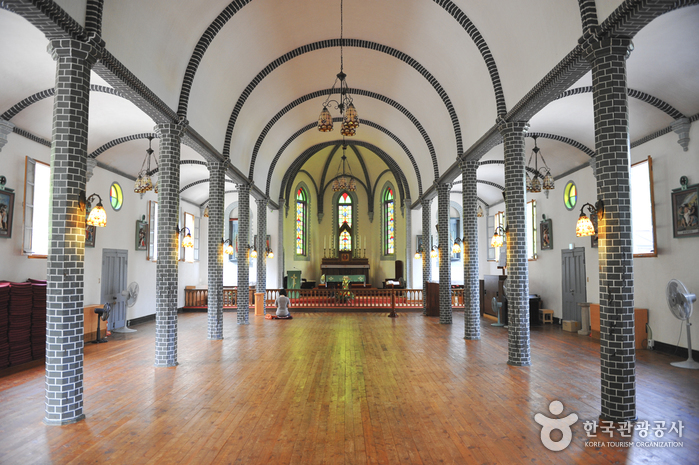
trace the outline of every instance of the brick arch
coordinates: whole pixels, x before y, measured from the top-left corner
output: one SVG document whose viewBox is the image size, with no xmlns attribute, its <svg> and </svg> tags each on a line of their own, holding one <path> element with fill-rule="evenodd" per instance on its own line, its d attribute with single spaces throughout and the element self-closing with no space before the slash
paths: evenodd
<svg viewBox="0 0 699 465">
<path fill-rule="evenodd" d="M 633 89 L 627 88 L 627 93 L 629 97 L 638 99 L 662 111 L 674 119 L 677 119 L 685 117 L 685 115 L 668 103 L 647 93 Z M 585 86 L 583 87 L 573 88 L 562 93 L 556 97 L 556 100 L 570 96 L 585 93 L 591 93 L 593 90 L 592 86 Z"/>
<path fill-rule="evenodd" d="M 209 182 L 210 178 L 206 178 L 199 180 L 191 183 L 183 187 L 179 190 L 180 195 L 181 194 L 186 190 L 190 188 L 200 184 Z M 236 182 L 232 180 L 228 179 L 225 179 L 225 182 L 229 183 L 236 184 Z M 203 164 L 206 165 L 205 161 Z M 207 201 L 208 203 L 208 198 Z"/>
<path fill-rule="evenodd" d="M 219 32 L 232 17 L 252 0 L 234 0 L 222 11 L 201 36 L 192 54 L 184 75 L 178 106 L 177 114 L 180 119 L 186 119 L 188 108 L 188 103 L 194 78 L 200 63 L 209 46 Z M 449 0 L 433 0 L 458 22 L 470 37 L 480 52 L 490 75 L 496 100 L 497 115 L 504 116 L 507 112 L 504 94 L 495 61 L 485 40 L 475 26 L 459 7 Z"/>
<path fill-rule="evenodd" d="M 367 120 L 362 120 L 362 124 L 376 129 L 383 132 L 394 140 L 404 151 L 412 163 L 417 178 L 419 193 L 419 195 L 422 195 L 422 186 L 420 173 L 415 160 L 412 154 L 402 140 L 382 126 Z M 291 136 L 282 144 L 272 162 L 270 169 L 273 171 L 275 166 L 282 154 L 291 143 L 302 134 L 317 127 L 317 123 L 313 122 L 301 128 Z M 333 122 L 340 122 L 343 118 L 337 117 L 333 118 Z M 269 196 L 269 180 L 267 181 L 266 195 Z"/>
<path fill-rule="evenodd" d="M 306 53 L 333 47 L 340 47 L 340 39 L 332 39 L 312 43 L 297 48 L 274 60 L 255 76 L 241 94 L 231 114 L 227 128 L 223 153 L 225 157 L 229 157 L 230 142 L 238 117 L 245 102 L 262 80 L 283 64 Z M 408 55 L 391 47 L 369 41 L 357 39 L 344 39 L 344 46 L 363 48 L 388 54 L 402 61 L 412 67 L 426 79 L 440 96 L 451 118 L 455 136 L 457 149 L 457 155 L 462 153 L 463 147 L 460 125 L 455 110 L 449 97 L 439 82 L 424 66 Z"/>
<path fill-rule="evenodd" d="M 36 93 L 22 100 L 14 105 L 0 116 L 0 118 L 8 121 L 20 112 L 31 105 L 40 101 L 46 98 L 53 97 L 55 94 L 55 88 L 50 88 Z M 108 93 L 122 98 L 127 98 L 122 94 L 113 88 L 97 85 L 90 85 L 90 90 L 96 92 Z"/>
<path fill-rule="evenodd" d="M 348 89 L 352 94 L 365 96 L 373 98 L 392 106 L 402 113 L 412 122 L 423 137 L 430 153 L 432 161 L 435 180 L 439 178 L 438 163 L 434 147 L 426 131 L 419 121 L 404 107 L 397 102 L 380 94 L 368 91 L 357 89 Z M 269 121 L 260 134 L 254 147 L 250 163 L 249 179 L 253 179 L 255 161 L 260 148 L 267 134 L 278 120 L 288 112 L 300 104 L 312 99 L 330 94 L 333 89 L 326 89 L 307 94 L 295 100 L 284 107 Z M 230 148 L 230 139 L 226 139 L 226 147 Z M 228 158 L 228 155 L 224 147 L 224 156 Z"/>
<path fill-rule="evenodd" d="M 289 189 L 288 187 L 295 174 L 310 156 L 327 147 L 335 145 L 336 146 L 341 145 L 342 141 L 334 140 L 336 141 L 328 141 L 320 143 L 308 148 L 300 155 L 294 161 L 284 176 L 281 183 L 280 196 Z M 409 186 L 405 177 L 402 171 L 395 161 L 382 150 L 375 145 L 362 141 L 352 141 L 347 145 L 354 145 L 363 147 L 369 149 L 382 159 L 392 171 L 396 179 L 405 185 L 405 198 L 410 198 Z M 268 192 L 272 174 L 273 174 L 273 168 L 271 168 L 268 174 L 267 191 Z M 322 195 L 326 186 L 320 186 L 320 195 Z M 283 196 L 287 201 L 288 208 L 288 191 Z"/>
<path fill-rule="evenodd" d="M 101 154 L 107 150 L 123 143 L 131 141 L 152 138 L 156 139 L 159 136 L 155 133 L 138 133 L 140 134 L 135 134 L 118 138 L 111 141 L 101 146 L 88 155 L 88 158 L 97 158 Z"/>
</svg>

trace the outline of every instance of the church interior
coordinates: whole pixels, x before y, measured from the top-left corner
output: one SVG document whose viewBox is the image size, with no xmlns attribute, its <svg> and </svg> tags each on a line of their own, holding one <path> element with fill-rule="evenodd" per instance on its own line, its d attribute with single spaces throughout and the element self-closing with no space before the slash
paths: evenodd
<svg viewBox="0 0 699 465">
<path fill-rule="evenodd" d="M 699 2 L 695 0 L 554 0 L 470 2 L 463 0 L 209 0 L 0 0 L 0 279 L 0 463 L 561 463 L 691 463 L 699 454 L 699 357 L 690 340 L 699 312 L 692 310 L 699 282 L 699 128 Z M 272 321 L 282 290 L 289 296 L 293 321 Z"/>
</svg>

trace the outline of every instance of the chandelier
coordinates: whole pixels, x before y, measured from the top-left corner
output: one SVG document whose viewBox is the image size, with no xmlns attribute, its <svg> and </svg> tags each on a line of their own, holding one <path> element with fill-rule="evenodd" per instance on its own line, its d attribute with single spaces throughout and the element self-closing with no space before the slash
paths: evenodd
<svg viewBox="0 0 699 465">
<path fill-rule="evenodd" d="M 139 172 L 134 187 L 134 192 L 141 194 L 145 193 L 151 190 L 155 190 L 155 193 L 158 193 L 158 181 L 154 185 L 150 176 L 152 172 L 151 165 L 151 158 L 153 158 L 156 167 L 158 166 L 157 159 L 153 154 L 154 152 L 151 147 L 153 137 L 149 135 L 149 147 L 146 151 L 147 154 L 142 164 L 141 170 Z"/>
<path fill-rule="evenodd" d="M 534 166 L 532 175 L 530 176 L 529 171 L 526 175 L 526 184 L 527 192 L 531 192 L 536 193 L 541 192 L 542 188 L 545 190 L 550 190 L 554 189 L 554 180 L 540 150 L 537 145 L 537 136 L 533 135 L 535 146 L 532 150 L 528 165 L 528 171 L 531 170 L 532 159 L 534 159 Z M 544 167 L 540 172 L 538 168 L 538 158 L 541 157 Z"/>
<path fill-rule="evenodd" d="M 323 104 L 323 108 L 320 114 L 317 127 L 320 132 L 329 132 L 333 130 L 333 120 L 328 108 L 332 103 L 332 107 L 340 111 L 343 118 L 341 129 L 342 136 L 352 136 L 356 135 L 356 130 L 359 126 L 359 122 L 357 110 L 353 104 L 353 99 L 349 92 L 349 87 L 346 80 L 346 75 L 343 71 L 343 0 L 341 0 L 341 34 L 340 41 L 341 55 L 340 72 L 336 75 L 336 79 L 328 96 Z M 339 101 L 330 98 L 336 91 L 339 82 Z"/>
<path fill-rule="evenodd" d="M 343 190 L 356 191 L 356 182 L 353 175 L 345 154 L 347 145 L 345 143 L 343 138 L 343 153 L 332 187 L 335 192 Z M 345 166 L 347 166 L 349 173 L 346 173 Z"/>
</svg>

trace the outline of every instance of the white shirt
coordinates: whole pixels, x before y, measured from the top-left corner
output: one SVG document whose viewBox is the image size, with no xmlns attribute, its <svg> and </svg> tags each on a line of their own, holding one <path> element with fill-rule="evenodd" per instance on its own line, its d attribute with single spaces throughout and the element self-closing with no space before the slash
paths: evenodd
<svg viewBox="0 0 699 465">
<path fill-rule="evenodd" d="M 288 307 L 290 302 L 289 298 L 283 295 L 279 295 L 275 300 L 275 304 L 277 307 L 276 316 L 288 316 L 289 314 Z"/>
</svg>

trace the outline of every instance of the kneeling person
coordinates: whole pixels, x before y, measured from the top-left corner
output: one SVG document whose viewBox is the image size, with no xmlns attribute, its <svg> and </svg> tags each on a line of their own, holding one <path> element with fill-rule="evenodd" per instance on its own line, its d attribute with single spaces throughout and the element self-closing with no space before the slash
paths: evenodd
<svg viewBox="0 0 699 465">
<path fill-rule="evenodd" d="M 275 304 L 277 307 L 276 315 L 279 317 L 289 317 L 290 315 L 288 308 L 289 306 L 290 300 L 287 296 L 286 290 L 282 289 L 279 294 L 275 301 Z"/>
</svg>

